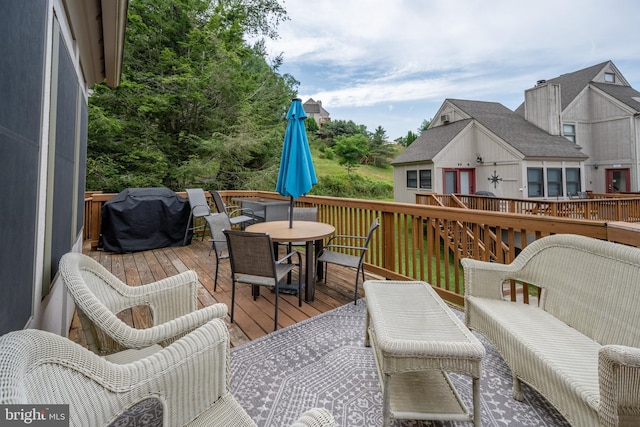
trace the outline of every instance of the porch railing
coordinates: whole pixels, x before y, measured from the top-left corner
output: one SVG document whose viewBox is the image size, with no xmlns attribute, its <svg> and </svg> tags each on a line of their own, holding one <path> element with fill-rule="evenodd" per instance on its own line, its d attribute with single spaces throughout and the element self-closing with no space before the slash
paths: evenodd
<svg viewBox="0 0 640 427">
<path fill-rule="evenodd" d="M 553 217 L 489 210 L 464 209 L 439 206 L 317 196 L 306 196 L 295 200 L 297 206 L 317 206 L 319 210 L 319 220 L 334 225 L 338 234 L 365 235 L 374 218 L 380 218 L 381 225 L 373 237 L 366 257 L 367 271 L 390 279 L 407 280 L 422 280 L 432 284 L 443 298 L 455 304 L 463 305 L 464 279 L 459 263 L 460 259 L 467 257 L 502 263 L 511 262 L 520 250 L 533 241 L 543 236 L 559 233 L 573 233 L 607 240 L 607 222 L 570 217 Z M 94 194 L 86 196 L 85 239 L 90 240 L 93 248 L 97 246 L 100 227 L 100 213 L 103 204 L 116 194 Z M 228 202 L 232 197 L 253 196 L 286 199 L 276 193 L 255 191 L 220 191 Z M 529 292 L 525 283 L 508 289 L 511 299 L 515 299 L 518 292 L 527 303 Z"/>
<path fill-rule="evenodd" d="M 544 200 L 505 198 L 470 195 L 418 193 L 416 197 L 416 203 L 433 206 L 462 207 L 479 210 L 535 215 L 606 221 L 640 222 L 640 195 L 623 194 L 618 197 L 591 194 L 589 198 L 581 199 L 557 200 Z"/>
</svg>

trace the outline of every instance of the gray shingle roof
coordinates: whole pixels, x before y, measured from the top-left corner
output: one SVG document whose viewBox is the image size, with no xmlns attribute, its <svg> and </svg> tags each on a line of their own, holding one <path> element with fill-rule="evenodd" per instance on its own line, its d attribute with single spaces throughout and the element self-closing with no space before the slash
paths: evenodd
<svg viewBox="0 0 640 427">
<path fill-rule="evenodd" d="M 449 124 L 428 129 L 402 153 L 391 162 L 397 164 L 430 161 L 457 135 L 474 120 L 485 127 L 525 156 L 527 158 L 557 158 L 579 160 L 589 157 L 580 151 L 578 146 L 562 136 L 553 136 L 527 121 L 521 116 L 505 107 L 501 103 L 450 99 L 448 101 L 473 118 L 453 122 Z"/>
<path fill-rule="evenodd" d="M 445 125 L 432 128 L 426 130 L 409 146 L 390 163 L 394 164 L 398 164 L 429 161 L 438 153 L 457 135 L 467 126 L 472 122 L 472 118 L 458 121 Z"/>
<path fill-rule="evenodd" d="M 629 86 L 613 85 L 614 84 L 592 82 L 591 84 L 606 93 L 638 112 L 640 112 L 640 92 Z"/>
<path fill-rule="evenodd" d="M 495 102 L 490 102 L 459 100 L 448 100 L 466 113 L 528 158 L 551 158 L 584 159 L 589 157 L 580 151 L 578 146 L 562 136 L 553 136 L 527 121 L 523 117 L 500 104 Z"/>
<path fill-rule="evenodd" d="M 548 83 L 559 84 L 561 85 L 561 109 L 564 110 L 595 77 L 610 61 L 608 61 L 594 65 L 584 69 L 569 73 L 563 74 L 555 78 L 554 78 L 545 81 Z M 515 110 L 517 114 L 524 116 L 524 103 L 523 103 Z"/>
<path fill-rule="evenodd" d="M 563 111 L 595 77 L 610 61 L 607 61 L 578 71 L 561 75 L 553 79 L 547 80 L 548 83 L 561 84 L 561 107 Z"/>
</svg>

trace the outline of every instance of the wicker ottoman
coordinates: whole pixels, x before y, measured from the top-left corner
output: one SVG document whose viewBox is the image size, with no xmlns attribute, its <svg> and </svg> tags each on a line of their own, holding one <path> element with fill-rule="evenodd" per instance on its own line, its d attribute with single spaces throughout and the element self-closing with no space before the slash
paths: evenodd
<svg viewBox="0 0 640 427">
<path fill-rule="evenodd" d="M 367 281 L 364 285 L 367 311 L 365 339 L 365 345 L 373 348 L 383 395 L 383 426 L 388 426 L 391 417 L 398 419 L 471 421 L 480 427 L 480 390 L 481 362 L 486 350 L 436 293 L 428 283 L 421 282 L 385 281 Z M 454 372 L 472 377 L 473 413 L 469 411 L 460 398 L 446 372 Z"/>
</svg>

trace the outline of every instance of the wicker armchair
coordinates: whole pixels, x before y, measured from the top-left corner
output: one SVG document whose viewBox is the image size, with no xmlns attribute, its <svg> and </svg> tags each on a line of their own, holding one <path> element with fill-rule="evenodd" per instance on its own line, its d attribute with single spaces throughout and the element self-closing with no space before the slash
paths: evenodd
<svg viewBox="0 0 640 427">
<path fill-rule="evenodd" d="M 213 319 L 154 354 L 135 362 L 124 364 L 112 363 L 67 339 L 48 332 L 30 329 L 12 332 L 0 337 L 0 404 L 69 404 L 69 420 L 71 426 L 206 426 L 252 426 L 256 425 L 230 393 L 229 384 L 229 335 L 223 319 Z M 333 417 L 325 409 L 311 409 L 301 417 L 296 426 L 334 426 Z"/>
<path fill-rule="evenodd" d="M 169 278 L 145 285 L 132 287 L 125 284 L 96 261 L 85 255 L 78 253 L 67 253 L 60 259 L 60 275 L 76 304 L 89 349 L 98 354 L 105 355 L 128 349 L 145 349 L 143 354 L 150 354 L 169 344 L 177 338 L 215 318 L 225 317 L 227 311 L 226 304 L 215 304 L 197 311 L 197 292 L 198 280 L 195 272 L 188 271 Z M 137 329 L 128 325 L 115 315 L 123 310 L 143 304 L 151 308 L 154 326 L 144 329 Z M 141 356 L 140 352 L 121 353 L 117 354 L 121 362 Z"/>
</svg>

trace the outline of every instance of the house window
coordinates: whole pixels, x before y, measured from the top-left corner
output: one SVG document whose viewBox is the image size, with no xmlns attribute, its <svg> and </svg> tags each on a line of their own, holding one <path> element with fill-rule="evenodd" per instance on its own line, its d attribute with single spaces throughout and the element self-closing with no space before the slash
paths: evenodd
<svg viewBox="0 0 640 427">
<path fill-rule="evenodd" d="M 608 83 L 615 83 L 615 73 L 605 72 L 604 77 L 605 82 Z"/>
<path fill-rule="evenodd" d="M 566 168 L 566 182 L 567 194 L 571 196 L 576 196 L 581 190 L 580 168 Z"/>
<path fill-rule="evenodd" d="M 429 169 L 425 170 L 420 170 L 419 172 L 420 188 L 423 189 L 429 189 L 429 191 L 432 187 L 432 178 L 431 171 L 432 170 Z"/>
<path fill-rule="evenodd" d="M 547 168 L 547 179 L 548 193 L 549 197 L 559 197 L 563 196 L 562 173 L 562 168 Z"/>
<path fill-rule="evenodd" d="M 418 186 L 417 171 L 415 170 L 408 170 L 406 173 L 406 184 L 408 188 L 417 188 Z"/>
<path fill-rule="evenodd" d="M 563 127 L 563 132 L 564 136 L 572 142 L 576 143 L 575 125 L 571 124 L 564 124 Z"/>
<path fill-rule="evenodd" d="M 528 195 L 528 197 L 543 197 L 544 195 L 543 168 L 527 168 Z"/>
</svg>

